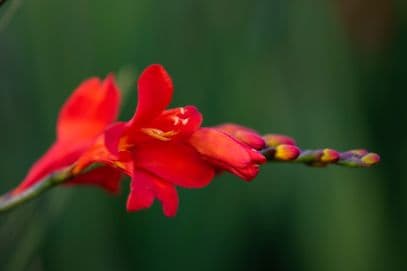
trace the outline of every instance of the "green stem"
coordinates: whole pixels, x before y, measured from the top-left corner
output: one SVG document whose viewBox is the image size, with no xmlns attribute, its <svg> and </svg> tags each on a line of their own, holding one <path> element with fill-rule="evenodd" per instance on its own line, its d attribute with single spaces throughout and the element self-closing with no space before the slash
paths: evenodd
<svg viewBox="0 0 407 271">
<path fill-rule="evenodd" d="M 318 161 L 321 155 L 321 152 L 318 150 L 304 150 L 306 151 L 301 151 L 300 155 L 299 155 L 295 161 L 295 162 L 304 163 L 306 164 L 311 163 L 315 161 Z"/>
<path fill-rule="evenodd" d="M 333 164 L 350 167 L 369 167 L 379 162 L 380 158 L 377 154 L 358 150 L 353 150 L 345 152 L 338 152 L 332 149 L 300 150 L 297 146 L 297 151 L 296 155 L 292 156 L 279 155 L 279 152 L 284 151 L 285 148 L 280 148 L 284 145 L 282 145 L 263 148 L 260 152 L 271 162 L 275 161 L 279 162 L 300 163 L 317 167 Z M 55 186 L 67 181 L 71 179 L 74 175 L 72 172 L 72 166 L 70 166 L 47 176 L 28 189 L 18 193 L 12 191 L 0 197 L 0 213 L 8 211 L 36 197 Z M 101 166 L 102 164 L 94 163 L 79 174 L 83 174 Z"/>
<path fill-rule="evenodd" d="M 70 167 L 63 169 L 45 177 L 45 178 L 38 182 L 36 184 L 20 193 L 16 193 L 10 192 L 0 197 L 0 213 L 8 211 L 36 197 L 55 186 L 59 184 L 64 182 L 72 177 L 71 168 Z"/>
</svg>

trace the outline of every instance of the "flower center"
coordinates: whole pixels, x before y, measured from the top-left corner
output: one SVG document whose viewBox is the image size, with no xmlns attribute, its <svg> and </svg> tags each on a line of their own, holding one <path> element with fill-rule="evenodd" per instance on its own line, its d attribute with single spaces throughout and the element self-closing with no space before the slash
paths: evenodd
<svg viewBox="0 0 407 271">
<path fill-rule="evenodd" d="M 152 137 L 162 141 L 169 141 L 171 140 L 173 136 L 175 136 L 178 132 L 171 130 L 166 132 L 156 128 L 142 128 L 141 131 L 146 134 Z"/>
</svg>

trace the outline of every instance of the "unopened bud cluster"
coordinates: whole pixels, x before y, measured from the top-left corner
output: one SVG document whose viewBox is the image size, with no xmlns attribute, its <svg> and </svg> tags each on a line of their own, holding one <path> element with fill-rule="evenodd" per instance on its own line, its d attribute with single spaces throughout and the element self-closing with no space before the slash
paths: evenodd
<svg viewBox="0 0 407 271">
<path fill-rule="evenodd" d="M 296 144 L 295 140 L 287 136 L 278 134 L 268 134 L 263 137 L 266 143 L 266 147 L 261 151 L 268 161 L 276 161 L 297 162 L 316 167 L 322 167 L 330 164 L 334 164 L 351 167 L 368 167 L 377 164 L 380 160 L 380 156 L 375 153 L 370 153 L 366 150 L 362 149 L 358 149 L 342 152 L 329 148 L 310 150 L 301 150 Z"/>
</svg>

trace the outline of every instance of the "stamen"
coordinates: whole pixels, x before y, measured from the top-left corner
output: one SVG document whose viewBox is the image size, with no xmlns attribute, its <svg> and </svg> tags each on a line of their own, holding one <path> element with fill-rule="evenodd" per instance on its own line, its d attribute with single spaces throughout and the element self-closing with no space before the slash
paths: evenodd
<svg viewBox="0 0 407 271">
<path fill-rule="evenodd" d="M 175 126 L 179 124 L 181 122 L 182 125 L 186 125 L 189 121 L 189 118 L 181 118 L 177 116 L 172 116 L 171 118 L 173 122 L 173 123 Z"/>
<path fill-rule="evenodd" d="M 179 123 L 180 119 L 178 116 L 172 116 L 171 119 L 173 120 L 173 124 L 176 125 Z"/>
<path fill-rule="evenodd" d="M 183 125 L 185 125 L 189 122 L 189 118 L 185 118 L 187 119 L 181 119 L 182 126 Z"/>
<path fill-rule="evenodd" d="M 158 139 L 162 141 L 170 141 L 174 135 L 175 135 L 179 132 L 173 131 L 169 131 L 165 132 L 159 129 L 153 128 L 142 128 L 141 131 L 150 136 L 154 138 Z"/>
</svg>

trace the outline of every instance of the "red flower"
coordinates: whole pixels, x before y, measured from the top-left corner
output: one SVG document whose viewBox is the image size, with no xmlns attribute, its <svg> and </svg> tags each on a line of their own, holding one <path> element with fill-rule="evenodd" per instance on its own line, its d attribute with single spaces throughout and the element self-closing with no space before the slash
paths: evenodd
<svg viewBox="0 0 407 271">
<path fill-rule="evenodd" d="M 176 214 L 179 201 L 176 186 L 187 188 L 201 188 L 209 184 L 217 169 L 227 170 L 247 180 L 252 179 L 258 172 L 257 164 L 265 162 L 265 158 L 250 146 L 227 134 L 219 128 L 200 128 L 202 121 L 202 116 L 194 106 L 188 106 L 165 110 L 171 100 L 173 92 L 173 85 L 171 79 L 162 66 L 157 64 L 150 66 L 143 71 L 138 82 L 138 102 L 135 114 L 128 122 L 121 122 L 117 123 L 107 130 L 104 137 L 88 152 L 78 161 L 76 170 L 81 170 L 93 162 L 101 162 L 111 167 L 119 169 L 124 173 L 131 176 L 131 189 L 127 203 L 127 210 L 135 211 L 152 206 L 155 197 L 162 202 L 164 215 L 171 216 Z M 101 144 L 104 140 L 106 148 Z"/>
<path fill-rule="evenodd" d="M 193 105 L 166 110 L 173 96 L 173 85 L 170 77 L 161 65 L 156 64 L 145 68 L 138 81 L 138 102 L 136 111 L 130 121 L 111 123 L 116 119 L 120 100 L 120 94 L 112 76 L 108 76 L 103 82 L 96 78 L 89 79 L 80 85 L 61 109 L 57 123 L 57 137 L 55 142 L 45 154 L 34 164 L 21 184 L 10 193 L 0 199 L 0 209 L 6 210 L 16 203 L 26 200 L 38 193 L 62 182 L 69 185 L 84 184 L 97 185 L 111 192 L 118 192 L 121 174 L 131 176 L 130 192 L 127 202 L 127 210 L 134 211 L 150 207 L 156 198 L 161 201 L 164 214 L 171 217 L 176 214 L 179 202 L 176 186 L 187 188 L 202 188 L 209 184 L 217 172 L 227 171 L 247 181 L 251 181 L 258 173 L 260 164 L 266 163 L 266 158 L 278 161 L 298 161 L 315 166 L 321 166 L 333 163 L 350 166 L 366 167 L 377 163 L 380 159 L 379 155 L 362 150 L 355 150 L 342 153 L 330 149 L 302 151 L 296 146 L 294 140 L 284 135 L 270 134 L 263 137 L 253 130 L 234 124 L 225 124 L 215 127 L 201 127 L 202 115 Z M 63 170 L 56 178 L 47 178 L 50 174 Z M 42 180 L 48 180 L 35 187 Z M 27 191 L 22 196 L 15 195 Z M 14 193 L 16 200 L 12 198 Z"/>
<path fill-rule="evenodd" d="M 89 147 L 93 145 L 97 137 L 102 134 L 107 125 L 108 125 L 116 119 L 118 112 L 120 100 L 120 94 L 115 84 L 113 76 L 109 75 L 102 83 L 98 78 L 92 78 L 87 80 L 80 85 L 66 102 L 61 109 L 57 123 L 57 137 L 55 142 L 48 150 L 32 167 L 23 181 L 12 193 L 19 193 L 29 188 L 37 183 L 43 178 L 56 171 L 64 168 L 73 164 Z M 117 173 L 109 172 L 98 170 L 87 176 L 83 182 L 78 178 L 74 183 L 87 183 L 99 173 L 107 174 L 111 177 L 106 184 L 104 179 L 100 182 L 92 182 L 92 184 L 99 185 L 109 190 L 114 191 L 118 189 L 112 186 L 112 181 L 114 177 L 117 181 Z"/>
<path fill-rule="evenodd" d="M 175 185 L 187 188 L 200 188 L 206 186 L 212 179 L 214 175 L 214 169 L 188 144 L 187 139 L 201 126 L 202 116 L 194 106 L 189 106 L 165 110 L 170 102 L 173 92 L 172 80 L 161 65 L 151 65 L 141 75 L 138 82 L 138 102 L 136 111 L 132 119 L 126 123 L 118 123 L 106 132 L 106 145 L 111 152 L 119 157 L 119 163 L 131 161 L 131 189 L 127 204 L 127 210 L 132 211 L 150 207 L 155 197 L 162 202 L 164 213 L 168 216 L 175 215 L 178 207 L 178 196 Z"/>
</svg>

